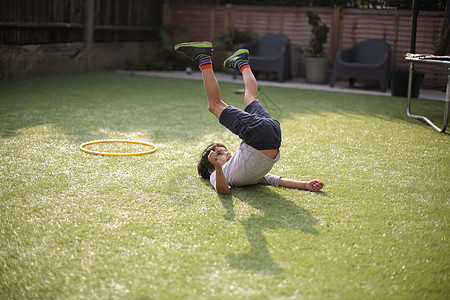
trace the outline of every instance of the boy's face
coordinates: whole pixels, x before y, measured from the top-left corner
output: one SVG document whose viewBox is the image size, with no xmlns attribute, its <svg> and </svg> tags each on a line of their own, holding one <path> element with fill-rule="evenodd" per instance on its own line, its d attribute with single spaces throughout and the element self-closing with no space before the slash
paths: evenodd
<svg viewBox="0 0 450 300">
<path fill-rule="evenodd" d="M 221 166 L 231 159 L 232 155 L 226 148 L 219 146 L 214 150 L 217 154 L 217 160 L 220 165 Z"/>
</svg>

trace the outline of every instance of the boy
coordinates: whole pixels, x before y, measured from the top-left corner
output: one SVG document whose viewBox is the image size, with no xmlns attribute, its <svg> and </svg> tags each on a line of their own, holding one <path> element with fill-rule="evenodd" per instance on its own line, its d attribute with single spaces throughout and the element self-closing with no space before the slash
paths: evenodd
<svg viewBox="0 0 450 300">
<path fill-rule="evenodd" d="M 219 122 L 242 139 L 238 149 L 233 156 L 224 145 L 219 143 L 213 143 L 205 149 L 198 164 L 199 174 L 204 178 L 208 179 L 219 194 L 229 194 L 232 186 L 243 186 L 261 183 L 299 189 L 303 189 L 316 192 L 322 189 L 323 183 L 318 180 L 313 180 L 306 182 L 282 178 L 268 173 L 280 157 L 279 149 L 281 144 L 281 131 L 279 122 L 270 116 L 258 100 L 258 88 L 257 83 L 248 63 L 248 49 L 242 49 L 238 50 L 223 62 L 226 69 L 238 69 L 243 77 L 245 88 L 244 97 L 245 111 L 228 105 L 221 100 L 219 86 L 212 67 L 212 44 L 208 42 L 177 43 L 174 48 L 176 52 L 183 54 L 199 64 L 207 97 L 209 111 L 217 117 Z"/>
</svg>

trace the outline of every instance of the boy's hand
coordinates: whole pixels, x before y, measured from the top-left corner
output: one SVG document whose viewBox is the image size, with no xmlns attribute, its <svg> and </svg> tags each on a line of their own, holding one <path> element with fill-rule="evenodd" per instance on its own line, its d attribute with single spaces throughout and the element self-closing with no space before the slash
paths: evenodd
<svg viewBox="0 0 450 300">
<path fill-rule="evenodd" d="M 208 156 L 208 159 L 216 168 L 221 165 L 219 163 L 218 160 L 218 155 L 215 151 L 211 150 Z"/>
<path fill-rule="evenodd" d="M 313 192 L 316 192 L 322 189 L 324 185 L 321 181 L 317 180 L 312 180 L 306 183 L 306 189 Z"/>
<path fill-rule="evenodd" d="M 216 174 L 216 185 L 215 187 L 217 192 L 221 194 L 228 194 L 230 193 L 230 189 L 226 178 L 223 173 L 220 161 L 219 160 L 219 154 L 214 151 L 210 151 L 209 155 L 208 156 L 208 160 L 214 165 Z"/>
</svg>

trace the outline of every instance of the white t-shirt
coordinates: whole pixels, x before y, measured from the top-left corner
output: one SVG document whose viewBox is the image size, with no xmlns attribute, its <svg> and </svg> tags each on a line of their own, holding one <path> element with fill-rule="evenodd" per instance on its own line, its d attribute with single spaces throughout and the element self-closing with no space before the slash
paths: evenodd
<svg viewBox="0 0 450 300">
<path fill-rule="evenodd" d="M 231 159 L 222 166 L 222 169 L 229 186 L 234 187 L 253 185 L 260 183 L 279 186 L 279 182 L 280 176 L 276 176 L 268 173 L 276 162 L 280 159 L 280 152 L 278 151 L 277 156 L 273 159 L 241 141 L 238 149 Z M 214 171 L 210 177 L 210 181 L 213 187 L 216 188 L 216 172 Z"/>
</svg>

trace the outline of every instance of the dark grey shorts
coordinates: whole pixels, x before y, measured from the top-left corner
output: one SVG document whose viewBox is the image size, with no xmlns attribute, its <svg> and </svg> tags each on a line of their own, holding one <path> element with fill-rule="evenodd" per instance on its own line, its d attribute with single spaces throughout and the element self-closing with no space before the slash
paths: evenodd
<svg viewBox="0 0 450 300">
<path fill-rule="evenodd" d="M 281 144 L 281 131 L 280 124 L 275 118 L 274 120 L 257 99 L 251 103 L 243 110 L 237 108 L 232 106 L 227 106 L 222 112 L 220 116 L 219 121 L 221 124 L 240 137 L 243 141 L 257 150 L 278 149 Z"/>
</svg>

